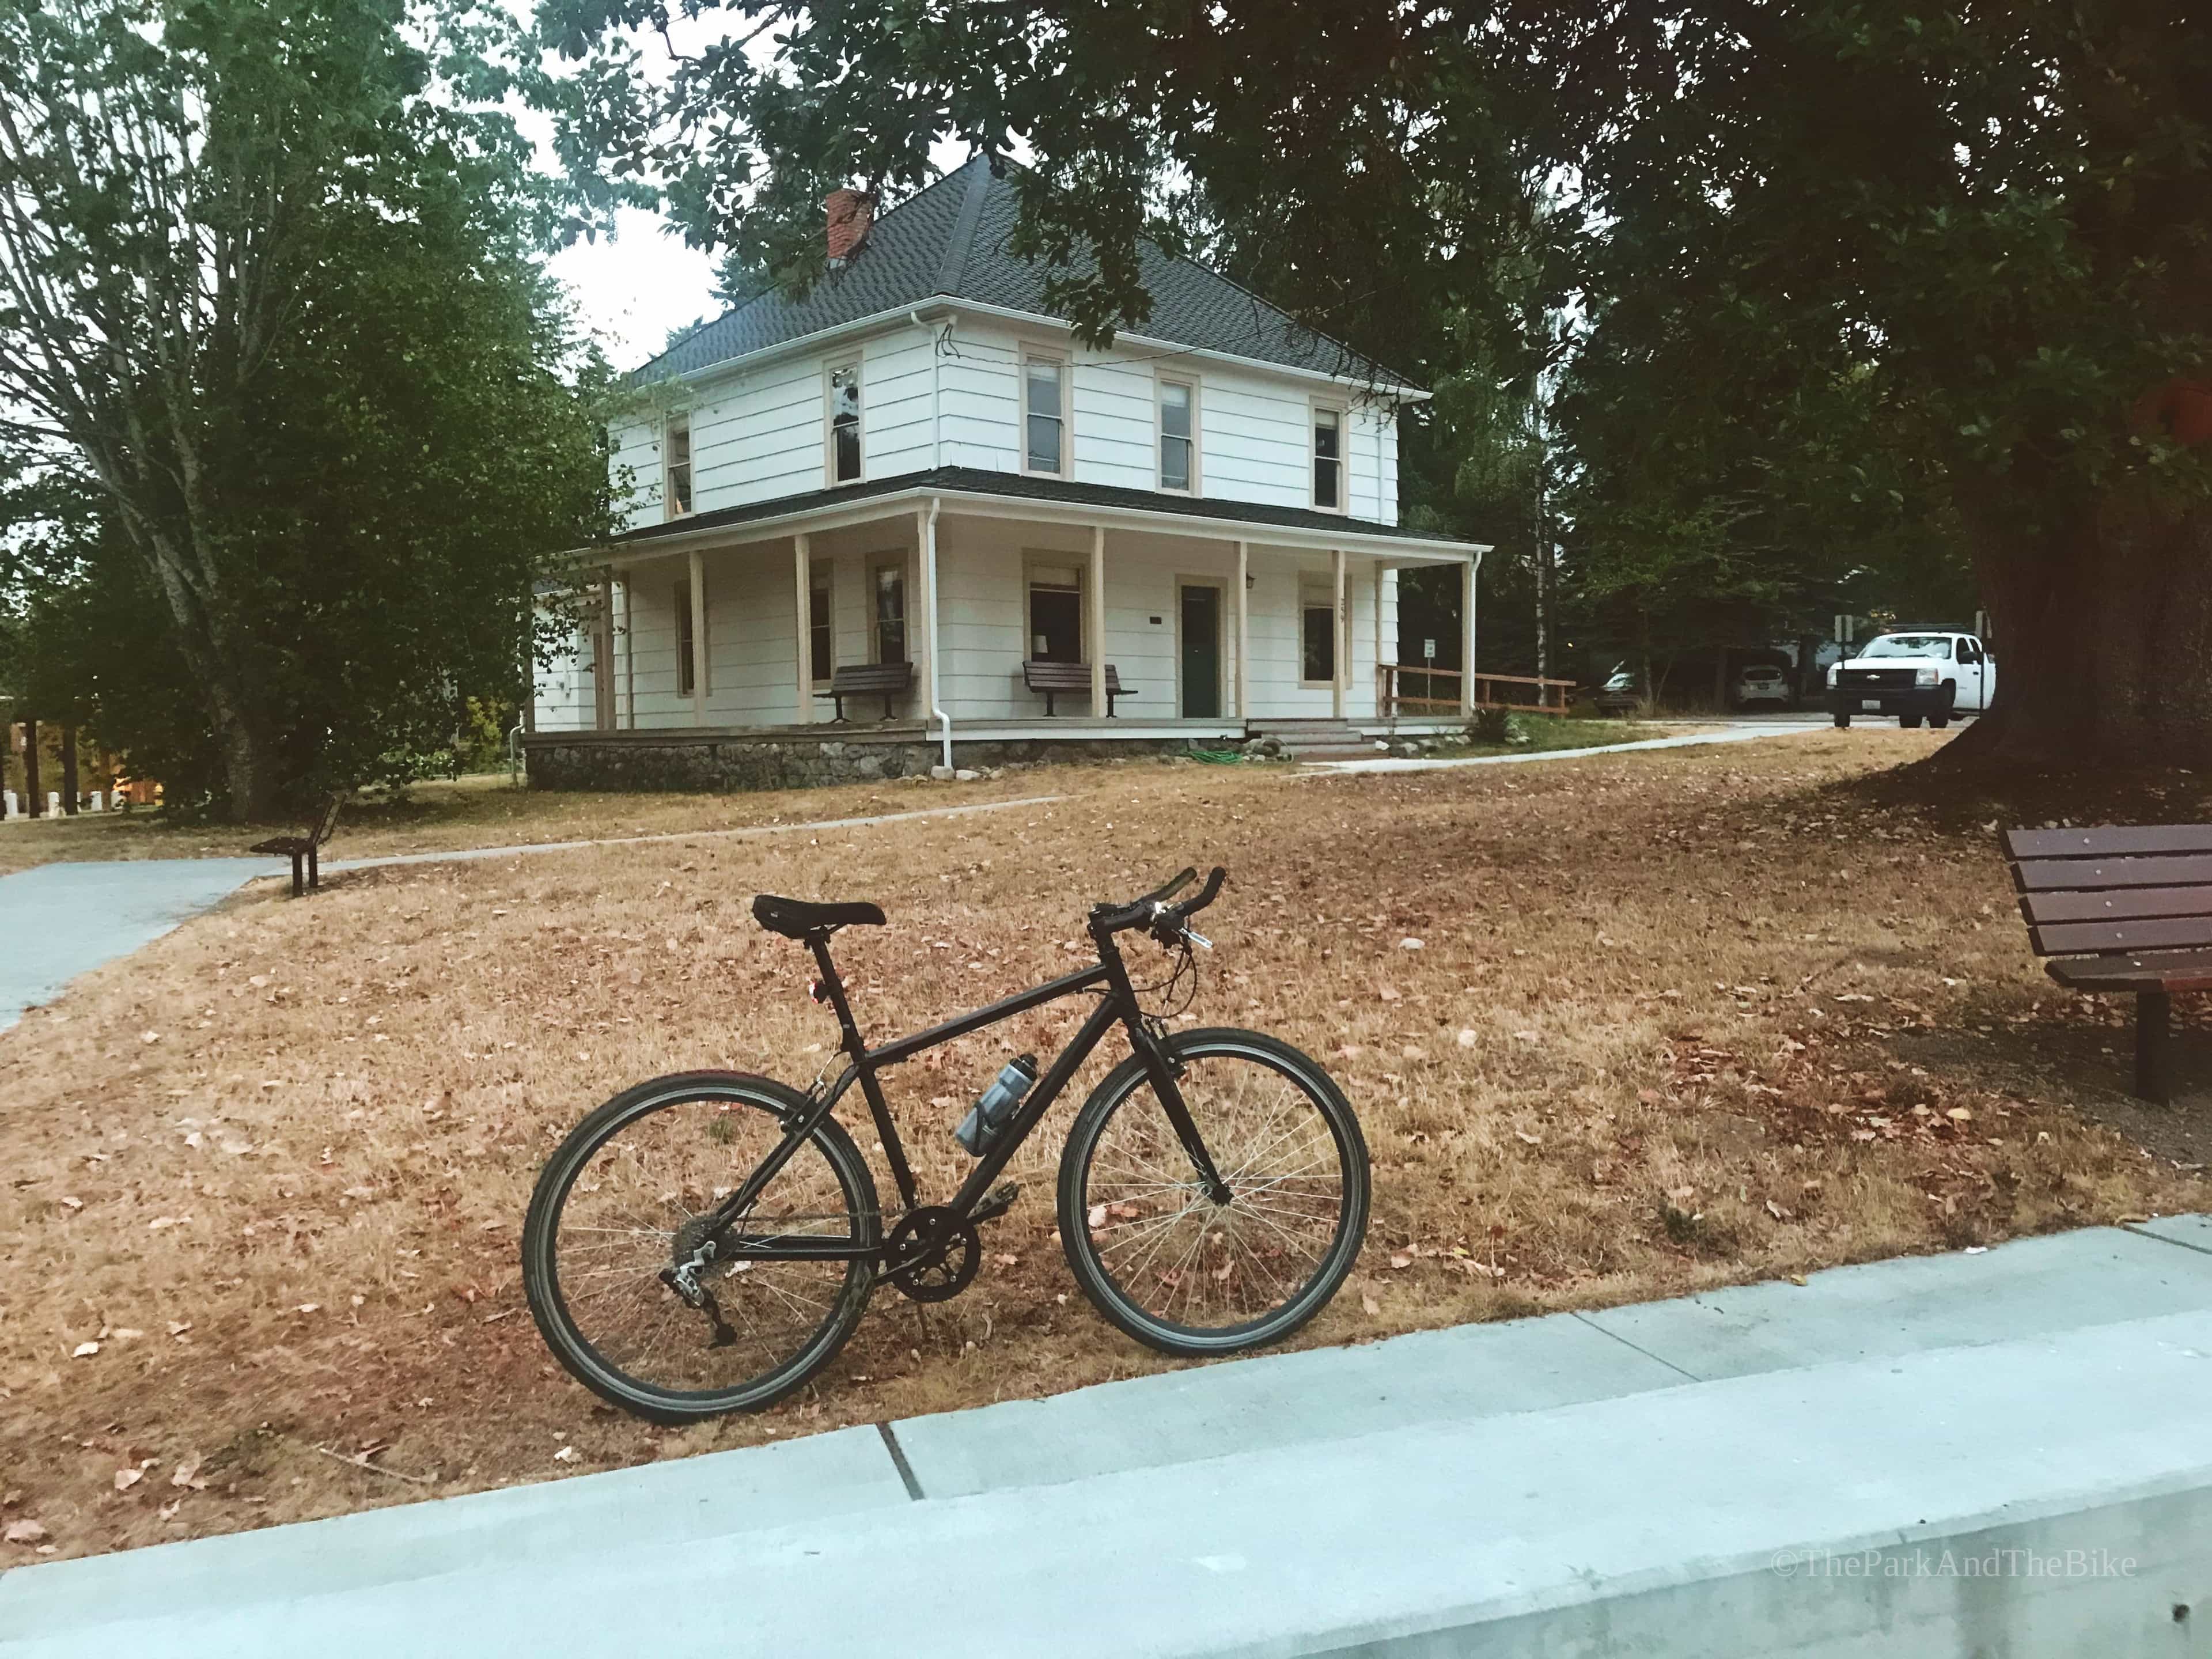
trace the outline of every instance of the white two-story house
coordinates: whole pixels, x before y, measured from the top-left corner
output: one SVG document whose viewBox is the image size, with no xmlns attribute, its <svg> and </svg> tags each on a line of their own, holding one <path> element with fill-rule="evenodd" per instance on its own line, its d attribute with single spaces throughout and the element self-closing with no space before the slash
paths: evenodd
<svg viewBox="0 0 2212 1659">
<path fill-rule="evenodd" d="M 800 299 L 769 292 L 690 334 L 635 376 L 651 410 L 612 434 L 612 464 L 632 489 L 627 530 L 588 556 L 585 621 L 568 656 L 541 676 L 528 723 L 532 777 L 550 784 L 735 785 L 885 775 L 1053 752 L 1062 744 L 1213 744 L 1272 728 L 1344 741 L 1449 719 L 1466 708 L 1466 678 L 1423 676 L 1418 707 L 1401 696 L 1395 573 L 1412 565 L 1460 567 L 1463 662 L 1471 663 L 1478 545 L 1413 535 L 1398 526 L 1399 412 L 1426 396 L 1212 271 L 1147 246 L 1142 267 L 1152 307 L 1145 328 L 1094 350 L 1043 308 L 1044 270 L 1004 251 L 1017 216 L 1013 188 L 979 158 L 871 222 L 866 198 L 841 191 L 829 203 L 830 273 Z"/>
</svg>

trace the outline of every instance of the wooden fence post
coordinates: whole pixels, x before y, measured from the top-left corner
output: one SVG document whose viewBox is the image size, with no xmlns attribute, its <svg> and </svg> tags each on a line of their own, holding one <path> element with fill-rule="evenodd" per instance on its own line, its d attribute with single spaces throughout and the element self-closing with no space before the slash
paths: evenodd
<svg viewBox="0 0 2212 1659">
<path fill-rule="evenodd" d="M 65 725 L 62 729 L 60 741 L 60 757 L 62 771 L 62 799 L 64 813 L 73 817 L 79 812 L 79 768 L 76 727 Z"/>
<path fill-rule="evenodd" d="M 44 805 L 40 769 L 40 733 L 36 720 L 26 720 L 23 723 L 26 739 L 24 763 L 26 816 L 35 818 L 43 815 Z"/>
</svg>

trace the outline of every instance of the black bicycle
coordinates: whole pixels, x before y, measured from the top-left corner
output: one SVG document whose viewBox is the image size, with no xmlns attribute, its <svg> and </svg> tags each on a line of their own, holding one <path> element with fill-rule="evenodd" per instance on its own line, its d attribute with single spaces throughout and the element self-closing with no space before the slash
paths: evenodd
<svg viewBox="0 0 2212 1659">
<path fill-rule="evenodd" d="M 992 1184 L 1112 1026 L 1124 1029 L 1133 1053 L 1094 1089 L 1075 1119 L 1060 1162 L 1056 1215 L 1069 1268 L 1098 1311 L 1133 1338 L 1172 1355 L 1205 1358 L 1243 1352 L 1283 1338 L 1316 1316 L 1346 1278 L 1363 1240 L 1370 1198 L 1368 1152 L 1350 1103 L 1316 1061 L 1275 1037 L 1227 1028 L 1174 1031 L 1141 1006 L 1115 937 L 1141 928 L 1179 956 L 1170 985 L 1193 970 L 1191 917 L 1215 900 L 1226 873 L 1217 867 L 1195 897 L 1174 904 L 1194 870 L 1128 905 L 1093 907 L 1087 921 L 1097 963 L 943 1024 L 870 1050 L 864 1042 L 828 948 L 837 929 L 885 921 L 872 902 L 816 903 L 763 894 L 752 907 L 763 927 L 808 945 L 820 970 L 813 995 L 836 1012 L 849 1064 L 834 1083 L 800 1091 L 763 1075 L 697 1071 L 641 1083 L 590 1113 L 553 1155 L 538 1181 L 523 1233 L 523 1282 L 538 1328 L 563 1366 L 605 1400 L 649 1419 L 672 1424 L 773 1404 L 829 1363 L 849 1338 L 880 1282 L 924 1303 L 955 1297 L 974 1280 L 981 1256 L 977 1227 L 1010 1208 L 1016 1186 Z M 1096 992 L 1102 1000 L 1040 1079 L 1029 1055 L 1009 1064 L 956 1133 L 979 1161 L 959 1192 L 944 1205 L 923 1205 L 878 1081 L 882 1069 L 1053 1000 Z M 867 1101 L 902 1207 L 886 1230 L 871 1171 L 833 1110 L 856 1081 Z"/>
</svg>

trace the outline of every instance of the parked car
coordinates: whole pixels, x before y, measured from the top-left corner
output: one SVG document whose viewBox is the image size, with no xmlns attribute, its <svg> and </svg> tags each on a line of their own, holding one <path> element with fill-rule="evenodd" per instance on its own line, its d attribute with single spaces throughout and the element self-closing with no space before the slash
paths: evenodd
<svg viewBox="0 0 2212 1659">
<path fill-rule="evenodd" d="M 1949 629 L 1913 629 L 1884 633 L 1829 670 L 1828 681 L 1834 724 L 1847 728 L 1855 715 L 1894 714 L 1905 728 L 1918 727 L 1925 720 L 1931 728 L 1944 729 L 1955 714 L 1985 712 L 1994 696 L 1997 677 L 1994 656 L 1977 636 Z"/>
<path fill-rule="evenodd" d="M 1754 665 L 1743 670 L 1735 681 L 1731 695 L 1736 707 L 1743 709 L 1762 702 L 1786 708 L 1794 701 L 1789 679 L 1780 668 L 1769 665 Z"/>
<path fill-rule="evenodd" d="M 1592 698 L 1592 705 L 1597 714 L 1603 716 L 1624 716 L 1637 713 L 1642 703 L 1635 671 L 1624 665 L 1618 666 Z"/>
</svg>

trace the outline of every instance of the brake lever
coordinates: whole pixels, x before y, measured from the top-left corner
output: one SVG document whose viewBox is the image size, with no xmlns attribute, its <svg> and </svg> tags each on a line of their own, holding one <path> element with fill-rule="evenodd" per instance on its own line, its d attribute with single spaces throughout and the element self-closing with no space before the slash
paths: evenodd
<svg viewBox="0 0 2212 1659">
<path fill-rule="evenodd" d="M 1209 951 L 1215 947 L 1210 939 L 1190 928 L 1186 925 L 1182 930 L 1182 937 L 1191 943 Z"/>
</svg>

